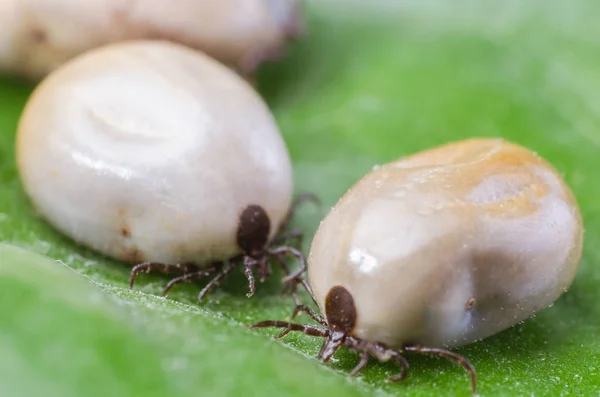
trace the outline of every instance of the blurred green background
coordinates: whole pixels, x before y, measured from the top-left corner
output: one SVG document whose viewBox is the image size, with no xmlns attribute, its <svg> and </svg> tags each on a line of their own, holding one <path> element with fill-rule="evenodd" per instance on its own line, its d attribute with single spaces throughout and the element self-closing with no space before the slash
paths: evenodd
<svg viewBox="0 0 600 397">
<path fill-rule="evenodd" d="M 294 160 L 296 192 L 314 191 L 325 202 L 322 211 L 305 205 L 294 222 L 306 232 L 305 250 L 325 211 L 361 176 L 373 166 L 444 142 L 475 136 L 501 136 L 527 146 L 553 163 L 572 187 L 581 206 L 586 229 L 583 259 L 575 282 L 567 294 L 533 318 L 487 340 L 457 350 L 476 366 L 481 396 L 597 396 L 600 392 L 600 273 L 597 250 L 600 196 L 597 173 L 600 168 L 600 40 L 600 3 L 594 0 L 554 1 L 377 1 L 311 0 L 305 8 L 310 35 L 291 47 L 286 60 L 262 68 L 259 89 L 273 110 Z M 315 360 L 321 341 L 292 333 L 282 341 L 271 340 L 276 330 L 249 331 L 246 325 L 268 318 L 286 319 L 292 306 L 291 298 L 279 298 L 278 276 L 259 286 L 257 294 L 249 300 L 243 275 L 237 274 L 199 306 L 195 300 L 201 285 L 187 285 L 173 290 L 167 299 L 157 297 L 168 278 L 142 275 L 134 292 L 127 289 L 128 268 L 71 243 L 34 216 L 18 181 L 13 154 L 15 127 L 32 85 L 7 77 L 0 79 L 0 240 L 8 243 L 0 246 L 0 394 L 4 396 L 166 396 L 393 396 L 470 395 L 468 378 L 462 369 L 442 359 L 408 356 L 411 367 L 407 380 L 393 385 L 383 381 L 398 370 L 393 364 L 371 363 L 356 379 L 345 377 L 357 362 L 356 354 L 341 350 L 327 366 Z"/>
</svg>

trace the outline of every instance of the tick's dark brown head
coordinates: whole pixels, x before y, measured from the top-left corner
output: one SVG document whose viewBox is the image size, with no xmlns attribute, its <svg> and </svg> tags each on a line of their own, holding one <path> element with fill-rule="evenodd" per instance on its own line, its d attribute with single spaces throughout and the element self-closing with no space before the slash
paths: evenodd
<svg viewBox="0 0 600 397">
<path fill-rule="evenodd" d="M 326 362 L 330 359 L 340 346 L 342 346 L 355 327 L 357 318 L 356 310 L 354 304 L 353 298 L 347 289 L 341 286 L 336 286 L 330 289 L 325 299 L 325 313 L 329 329 L 329 333 L 320 350 L 318 358 Z"/>
<path fill-rule="evenodd" d="M 334 286 L 328 293 L 325 299 L 325 315 L 330 328 L 334 332 L 341 332 L 345 334 L 350 334 L 356 325 L 357 315 L 353 298 L 347 289 L 341 286 Z"/>
<path fill-rule="evenodd" d="M 237 234 L 237 245 L 246 255 L 253 256 L 261 255 L 268 241 L 270 230 L 270 221 L 268 215 L 262 207 L 257 205 L 248 205 L 241 214 L 239 220 Z"/>
</svg>

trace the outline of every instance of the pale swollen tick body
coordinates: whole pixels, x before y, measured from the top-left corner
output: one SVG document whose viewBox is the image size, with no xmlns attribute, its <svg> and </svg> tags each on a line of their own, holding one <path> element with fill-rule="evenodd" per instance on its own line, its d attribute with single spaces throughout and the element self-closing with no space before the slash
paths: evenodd
<svg viewBox="0 0 600 397">
<path fill-rule="evenodd" d="M 1 0 L 0 5 L 0 24 L 2 31 L 0 38 L 0 71 L 13 73 L 35 80 L 40 80 L 79 54 L 108 44 L 132 40 L 147 39 L 168 40 L 202 52 L 238 71 L 242 75 L 252 79 L 260 64 L 281 58 L 285 52 L 288 42 L 302 36 L 306 29 L 301 10 L 301 0 L 234 0 L 164 1 L 98 0 L 90 1 L 67 0 Z"/>
<path fill-rule="evenodd" d="M 276 259 L 287 273 L 284 256 L 295 256 L 301 265 L 289 287 L 298 282 L 304 266 L 304 257 L 298 249 L 291 246 L 273 247 L 290 213 L 293 183 L 291 165 L 287 149 L 269 109 L 250 85 L 231 70 L 205 55 L 181 45 L 162 41 L 134 41 L 105 46 L 76 57 L 49 75 L 36 89 L 27 104 L 20 121 L 17 138 L 17 163 L 23 185 L 38 213 L 57 229 L 79 243 L 118 260 L 137 265 L 131 273 L 131 285 L 139 272 L 157 269 L 184 274 L 168 284 L 166 290 L 178 282 L 204 277 L 214 272 L 216 276 L 200 294 L 200 298 L 242 262 L 250 284 L 250 295 L 254 292 L 253 269 L 257 269 L 262 280 L 271 274 L 267 256 Z"/>
<path fill-rule="evenodd" d="M 513 326 L 554 302 L 572 283 L 581 257 L 583 236 L 582 218 L 574 195 L 555 169 L 540 157 L 527 149 L 500 139 L 481 138 L 452 143 L 424 151 L 377 168 L 365 176 L 342 197 L 322 222 L 313 240 L 308 261 L 309 282 L 314 292 L 313 298 L 325 317 L 320 316 L 307 307 L 298 306 L 293 316 L 304 310 L 322 326 L 312 326 L 279 321 L 262 321 L 252 327 L 282 327 L 284 335 L 292 330 L 326 338 L 318 357 L 326 362 L 342 344 L 359 352 L 362 359 L 351 374 L 359 373 L 371 355 L 381 361 L 395 360 L 402 368 L 402 372 L 391 380 L 403 379 L 409 367 L 402 353 L 436 354 L 453 360 L 463 366 L 471 375 L 473 393 L 476 388 L 475 369 L 466 359 L 448 349 L 478 341 Z"/>
</svg>

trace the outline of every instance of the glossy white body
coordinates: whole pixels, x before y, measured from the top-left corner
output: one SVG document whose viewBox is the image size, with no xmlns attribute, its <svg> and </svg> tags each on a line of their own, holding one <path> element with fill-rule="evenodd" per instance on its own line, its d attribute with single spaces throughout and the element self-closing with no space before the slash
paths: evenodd
<svg viewBox="0 0 600 397">
<path fill-rule="evenodd" d="M 123 0 L 1 0 L 0 5 L 0 24 L 2 31 L 0 38 L 0 69 L 21 74 L 34 79 L 41 78 L 71 58 L 83 52 L 106 44 L 125 40 L 142 39 L 163 39 L 173 41 L 205 52 L 225 63 L 237 67 L 258 62 L 271 53 L 280 51 L 288 36 L 293 36 L 302 24 L 300 16 L 299 0 L 212 0 L 178 1 L 156 0 L 133 1 Z"/>
<path fill-rule="evenodd" d="M 433 347 L 451 347 L 469 343 L 490 336 L 523 320 L 550 304 L 562 294 L 572 282 L 581 256 L 583 233 L 581 216 L 574 196 L 556 171 L 542 159 L 526 149 L 499 139 L 471 139 L 434 148 L 383 166 L 366 175 L 343 196 L 320 225 L 312 243 L 308 267 L 310 281 L 322 311 L 328 290 L 337 285 L 345 287 L 353 297 L 357 315 L 357 324 L 351 333 L 357 337 L 399 348 L 406 344 L 415 343 Z"/>
<path fill-rule="evenodd" d="M 192 262 L 200 264 L 212 259 L 226 259 L 237 253 L 236 236 L 239 214 L 250 204 L 262 205 L 271 220 L 271 238 L 289 210 L 292 192 L 292 171 L 288 152 L 270 111 L 252 87 L 230 70 L 208 57 L 185 47 L 167 42 L 138 41 L 107 46 L 82 55 L 53 73 L 35 90 L 22 115 L 17 135 L 17 161 L 23 185 L 40 215 L 65 234 L 79 242 L 108 255 L 128 262 L 157 261 L 169 263 Z"/>
</svg>

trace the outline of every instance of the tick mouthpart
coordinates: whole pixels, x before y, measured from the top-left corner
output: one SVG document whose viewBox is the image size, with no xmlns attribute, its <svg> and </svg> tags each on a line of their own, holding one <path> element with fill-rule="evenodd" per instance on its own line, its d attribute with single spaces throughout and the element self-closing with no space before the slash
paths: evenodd
<svg viewBox="0 0 600 397">
<path fill-rule="evenodd" d="M 328 362 L 335 353 L 344 343 L 348 334 L 341 332 L 331 332 L 330 330 L 328 337 L 324 342 L 317 356 L 318 359 L 324 362 Z"/>
</svg>

